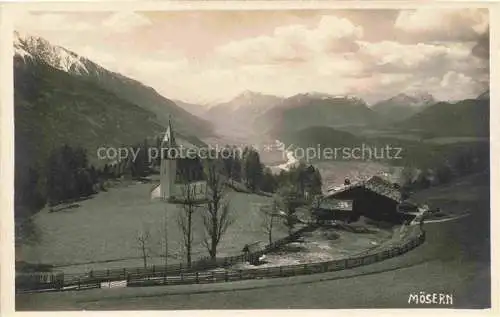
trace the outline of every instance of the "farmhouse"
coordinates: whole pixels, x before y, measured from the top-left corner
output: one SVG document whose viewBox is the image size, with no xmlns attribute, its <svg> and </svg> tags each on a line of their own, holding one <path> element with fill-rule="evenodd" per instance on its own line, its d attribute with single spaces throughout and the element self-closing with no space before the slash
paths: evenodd
<svg viewBox="0 0 500 317">
<path fill-rule="evenodd" d="M 371 219 L 388 221 L 400 223 L 411 220 L 416 216 L 414 214 L 405 212 L 405 208 L 398 208 L 403 202 L 401 193 L 398 187 L 391 183 L 377 176 L 373 176 L 368 180 L 346 185 L 342 187 L 329 192 L 323 200 L 326 207 L 328 203 L 338 204 L 339 201 L 352 201 L 352 206 L 349 212 L 350 216 L 348 217 L 349 221 L 354 221 L 362 215 Z M 338 215 L 342 217 L 342 211 L 334 208 L 330 208 L 334 215 Z"/>
<path fill-rule="evenodd" d="M 341 220 L 346 222 L 350 222 L 354 220 L 353 207 L 353 200 L 340 200 L 329 198 L 331 199 L 324 199 L 313 204 L 315 206 L 312 213 L 313 217 L 319 222 L 323 222 L 333 220 Z"/>
</svg>

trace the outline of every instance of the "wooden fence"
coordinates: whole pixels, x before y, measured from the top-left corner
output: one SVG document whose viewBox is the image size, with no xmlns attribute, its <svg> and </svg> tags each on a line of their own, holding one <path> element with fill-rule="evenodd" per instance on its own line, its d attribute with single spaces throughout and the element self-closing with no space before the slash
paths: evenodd
<svg viewBox="0 0 500 317">
<path fill-rule="evenodd" d="M 202 283 L 209 283 L 271 277 L 282 277 L 342 270 L 376 262 L 402 254 L 414 248 L 424 242 L 426 233 L 417 228 L 418 232 L 408 239 L 406 243 L 383 250 L 350 258 L 325 262 L 273 267 L 238 270 L 233 270 L 229 267 L 234 264 L 253 260 L 301 237 L 304 232 L 311 231 L 317 228 L 317 224 L 309 224 L 288 236 L 272 243 L 261 250 L 250 253 L 246 253 L 234 256 L 218 258 L 213 260 L 207 258 L 192 262 L 190 267 L 180 264 L 166 266 L 156 266 L 93 271 L 84 274 L 40 273 L 26 273 L 16 274 L 16 292 L 20 293 L 24 292 L 48 290 L 77 290 L 101 287 L 102 283 L 117 281 L 126 281 L 126 286 L 172 285 Z"/>
<path fill-rule="evenodd" d="M 420 233 L 401 245 L 396 246 L 370 254 L 349 258 L 323 262 L 261 268 L 236 270 L 229 270 L 206 272 L 198 272 L 182 274 L 177 276 L 167 276 L 159 274 L 152 274 L 145 276 L 131 274 L 127 281 L 127 287 L 135 287 L 165 285 L 198 284 L 245 280 L 256 279 L 285 277 L 310 274 L 338 271 L 375 263 L 400 255 L 409 251 L 422 244 L 425 240 L 425 231 Z"/>
</svg>

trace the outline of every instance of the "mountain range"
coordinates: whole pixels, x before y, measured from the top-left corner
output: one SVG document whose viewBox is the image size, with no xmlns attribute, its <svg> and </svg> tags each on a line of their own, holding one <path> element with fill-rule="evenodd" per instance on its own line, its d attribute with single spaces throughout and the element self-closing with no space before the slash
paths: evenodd
<svg viewBox="0 0 500 317">
<path fill-rule="evenodd" d="M 431 94 L 424 92 L 416 92 L 418 93 L 411 94 L 401 93 L 391 98 L 377 102 L 370 108 L 379 114 L 388 121 L 398 121 L 406 119 L 432 105 L 437 102 Z"/>
<path fill-rule="evenodd" d="M 204 118 L 211 121 L 218 127 L 240 128 L 247 134 L 251 132 L 282 140 L 297 137 L 297 133 L 306 129 L 314 128 L 307 133 L 313 131 L 317 134 L 319 127 L 328 127 L 337 130 L 355 131 L 361 129 L 390 129 L 399 131 L 403 133 L 417 132 L 425 135 L 446 136 L 483 136 L 488 135 L 487 131 L 489 116 L 489 91 L 484 92 L 476 98 L 457 102 L 438 101 L 430 94 L 426 92 L 402 93 L 369 106 L 363 99 L 353 96 L 343 95 L 339 96 L 316 92 L 299 94 L 287 98 L 246 91 L 229 101 L 216 105 L 203 114 Z"/>
<path fill-rule="evenodd" d="M 177 105 L 173 101 L 162 96 L 152 88 L 138 81 L 115 72 L 108 70 L 85 57 L 59 46 L 55 45 L 40 37 L 21 34 L 15 31 L 14 42 L 15 55 L 25 61 L 30 60 L 44 63 L 54 68 L 65 72 L 79 79 L 93 82 L 102 88 L 115 94 L 120 98 L 137 105 L 147 111 L 151 112 L 156 116 L 159 123 L 166 126 L 169 120 L 172 120 L 177 130 L 182 134 L 196 136 L 211 135 L 213 127 L 210 123 L 195 116 Z"/>
<path fill-rule="evenodd" d="M 14 40 L 14 70 L 16 161 L 20 166 L 30 166 L 40 163 L 50 152 L 52 148 L 65 144 L 81 146 L 88 150 L 90 160 L 96 163 L 96 152 L 99 147 L 132 145 L 145 139 L 161 136 L 171 115 L 179 138 L 195 144 L 202 144 L 197 135 L 211 134 L 211 124 L 191 114 L 168 99 L 161 96 L 153 89 L 125 76 L 109 71 L 86 58 L 59 46 L 52 45 L 44 39 L 20 34 L 16 32 Z"/>
<path fill-rule="evenodd" d="M 336 96 L 318 93 L 308 93 L 304 94 L 298 94 L 282 100 L 279 104 L 265 112 L 256 119 L 254 123 L 255 128 L 277 138 L 282 138 L 288 135 L 307 128 L 320 126 L 329 127 L 362 126 L 369 125 L 380 120 L 378 114 L 371 110 L 363 100 L 359 98 L 351 96 Z"/>
</svg>

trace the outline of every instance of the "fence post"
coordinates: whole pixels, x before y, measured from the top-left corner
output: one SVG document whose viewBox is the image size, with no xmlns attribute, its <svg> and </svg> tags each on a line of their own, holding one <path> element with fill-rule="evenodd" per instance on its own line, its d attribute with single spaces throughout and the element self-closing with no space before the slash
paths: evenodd
<svg viewBox="0 0 500 317">
<path fill-rule="evenodd" d="M 79 276 L 78 278 L 78 290 L 80 290 L 81 284 L 81 280 Z"/>
<path fill-rule="evenodd" d="M 239 277 L 241 281 L 242 278 L 243 272 L 244 271 L 240 269 L 239 272 Z"/>
<path fill-rule="evenodd" d="M 225 270 L 225 282 L 228 282 L 228 272 L 229 271 Z"/>
<path fill-rule="evenodd" d="M 153 263 L 152 269 L 153 275 L 155 272 L 155 266 Z"/>
<path fill-rule="evenodd" d="M 211 276 L 211 282 L 215 282 L 215 275 L 214 271 L 212 271 Z"/>
<path fill-rule="evenodd" d="M 123 277 L 126 278 L 127 274 L 127 272 L 125 268 L 123 270 Z"/>
<path fill-rule="evenodd" d="M 279 266 L 279 272 L 280 278 L 283 274 L 282 266 Z"/>
<path fill-rule="evenodd" d="M 107 269 L 107 275 L 108 279 L 110 274 L 109 273 L 109 269 Z"/>
<path fill-rule="evenodd" d="M 92 279 L 93 276 L 93 270 L 90 270 L 89 275 Z"/>
<path fill-rule="evenodd" d="M 199 284 L 199 272 L 196 272 L 196 283 Z"/>
<path fill-rule="evenodd" d="M 304 264 L 303 268 L 304 270 L 304 272 L 302 273 L 307 274 L 308 273 L 308 269 L 307 264 Z"/>
</svg>

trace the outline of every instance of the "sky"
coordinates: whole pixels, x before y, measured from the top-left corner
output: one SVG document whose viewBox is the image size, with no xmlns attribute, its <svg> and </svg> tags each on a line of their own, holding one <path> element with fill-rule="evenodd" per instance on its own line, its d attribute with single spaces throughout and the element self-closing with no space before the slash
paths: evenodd
<svg viewBox="0 0 500 317">
<path fill-rule="evenodd" d="M 422 9 L 409 10 L 364 9 L 348 10 L 160 11 L 151 12 L 135 11 L 100 12 L 25 12 L 16 16 L 15 30 L 42 37 L 88 58 L 104 67 L 135 79 L 154 88 L 167 98 L 203 104 L 227 101 L 246 90 L 282 96 L 290 96 L 298 93 L 319 92 L 341 95 L 356 95 L 371 103 L 402 93 L 430 92 L 438 100 L 457 100 L 476 96 L 489 87 L 489 22 L 487 9 Z"/>
</svg>

